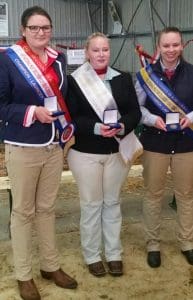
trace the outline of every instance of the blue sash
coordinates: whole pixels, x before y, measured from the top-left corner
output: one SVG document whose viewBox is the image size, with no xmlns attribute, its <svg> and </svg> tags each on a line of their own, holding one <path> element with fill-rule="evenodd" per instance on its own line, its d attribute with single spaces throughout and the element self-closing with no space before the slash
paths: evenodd
<svg viewBox="0 0 193 300">
<path fill-rule="evenodd" d="M 181 118 L 183 117 L 190 112 L 190 109 L 176 97 L 176 96 L 158 77 L 154 74 L 152 69 L 150 65 L 148 65 L 140 70 L 137 74 L 137 78 L 148 97 L 157 108 L 165 115 L 166 113 L 173 112 L 179 112 Z M 188 128 L 184 128 L 185 132 L 193 138 L 193 125 L 192 125 Z"/>
</svg>

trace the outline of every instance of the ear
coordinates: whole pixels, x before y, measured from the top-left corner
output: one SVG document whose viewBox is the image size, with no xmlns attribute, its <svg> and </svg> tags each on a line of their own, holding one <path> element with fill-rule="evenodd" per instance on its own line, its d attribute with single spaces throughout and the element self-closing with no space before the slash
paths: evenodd
<svg viewBox="0 0 193 300">
<path fill-rule="evenodd" d="M 85 57 L 86 61 L 89 61 L 89 57 L 88 52 L 85 48 Z"/>
<path fill-rule="evenodd" d="M 22 25 L 20 28 L 20 32 L 23 37 L 25 37 L 25 29 Z"/>
</svg>

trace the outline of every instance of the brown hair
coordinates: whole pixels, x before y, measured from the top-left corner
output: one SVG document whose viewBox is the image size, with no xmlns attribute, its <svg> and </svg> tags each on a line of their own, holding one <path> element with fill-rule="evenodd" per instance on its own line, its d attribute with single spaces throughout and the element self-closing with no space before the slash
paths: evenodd
<svg viewBox="0 0 193 300">
<path fill-rule="evenodd" d="M 26 9 L 23 13 L 21 17 L 21 24 L 23 27 L 24 29 L 27 25 L 28 21 L 31 16 L 36 15 L 40 15 L 44 16 L 49 20 L 51 25 L 52 25 L 52 21 L 50 16 L 49 15 L 46 10 L 45 11 L 42 7 L 36 6 L 32 6 L 34 7 L 30 7 Z"/>
<path fill-rule="evenodd" d="M 181 32 L 177 27 L 165 27 L 164 29 L 159 32 L 157 40 L 157 44 L 159 45 L 160 43 L 161 37 L 163 34 L 172 32 L 177 33 L 180 35 L 181 39 L 181 43 L 183 43 L 182 33 Z"/>
</svg>

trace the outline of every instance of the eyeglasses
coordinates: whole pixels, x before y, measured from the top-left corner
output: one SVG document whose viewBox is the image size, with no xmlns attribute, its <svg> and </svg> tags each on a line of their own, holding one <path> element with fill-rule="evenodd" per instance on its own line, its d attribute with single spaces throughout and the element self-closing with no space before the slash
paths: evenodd
<svg viewBox="0 0 193 300">
<path fill-rule="evenodd" d="M 48 25 L 40 26 L 33 25 L 29 26 L 26 26 L 24 27 L 29 28 L 30 32 L 34 33 L 38 33 L 40 30 L 41 29 L 44 33 L 48 33 L 51 32 L 52 28 L 52 25 Z"/>
</svg>

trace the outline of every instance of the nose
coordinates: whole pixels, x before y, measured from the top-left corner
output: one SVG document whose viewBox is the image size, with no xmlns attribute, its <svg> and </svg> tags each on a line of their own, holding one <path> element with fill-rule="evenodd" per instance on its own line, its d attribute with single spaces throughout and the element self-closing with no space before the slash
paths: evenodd
<svg viewBox="0 0 193 300">
<path fill-rule="evenodd" d="M 171 45 L 169 48 L 169 51 L 173 51 L 174 49 L 173 45 L 172 47 Z"/>
<path fill-rule="evenodd" d="M 40 27 L 40 28 L 38 33 L 44 35 L 44 31 L 43 28 Z"/>
</svg>

